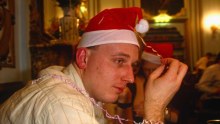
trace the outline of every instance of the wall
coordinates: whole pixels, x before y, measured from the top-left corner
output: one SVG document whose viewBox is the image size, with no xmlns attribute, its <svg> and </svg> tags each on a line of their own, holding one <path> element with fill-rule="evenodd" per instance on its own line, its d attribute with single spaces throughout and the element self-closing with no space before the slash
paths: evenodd
<svg viewBox="0 0 220 124">
<path fill-rule="evenodd" d="M 201 6 L 202 6 L 201 10 L 202 14 L 202 24 L 201 22 L 203 34 L 202 36 L 203 50 L 203 54 L 205 54 L 207 52 L 211 52 L 217 54 L 219 51 L 220 53 L 220 30 L 219 28 L 216 34 L 215 38 L 213 38 L 210 28 L 210 24 L 209 26 L 205 21 L 209 16 L 209 15 L 216 14 L 218 17 L 218 19 L 214 21 L 218 21 L 219 27 L 220 29 L 220 0 L 203 0 L 200 2 L 202 2 Z"/>
<path fill-rule="evenodd" d="M 30 60 L 28 44 L 29 38 L 29 15 L 28 10 L 29 12 L 28 4 L 29 6 L 29 1 L 27 0 L 15 0 L 15 49 L 16 63 L 16 67 L 14 68 L 2 68 L 0 71 L 0 83 L 10 82 L 19 81 L 26 81 L 30 79 Z"/>
</svg>

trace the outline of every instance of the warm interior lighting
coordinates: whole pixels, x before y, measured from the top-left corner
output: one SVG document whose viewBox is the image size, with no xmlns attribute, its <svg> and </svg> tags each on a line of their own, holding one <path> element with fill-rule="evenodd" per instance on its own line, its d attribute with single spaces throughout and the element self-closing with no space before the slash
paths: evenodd
<svg viewBox="0 0 220 124">
<path fill-rule="evenodd" d="M 220 28 L 220 26 L 213 25 L 209 28 L 211 29 L 213 38 L 215 38 L 217 33 L 217 29 L 218 31 Z"/>
<path fill-rule="evenodd" d="M 172 17 L 170 16 L 166 13 L 168 11 L 162 10 L 158 12 L 161 13 L 153 18 L 154 19 L 156 23 L 166 23 L 170 21 Z"/>
<path fill-rule="evenodd" d="M 211 30 L 212 36 L 214 39 L 216 36 L 217 32 L 220 28 L 220 15 L 214 14 L 212 15 L 210 15 L 205 18 L 204 27 L 209 28 L 207 29 Z"/>
<path fill-rule="evenodd" d="M 86 13 L 87 11 L 87 9 L 84 2 L 82 2 L 80 6 L 80 10 L 82 13 Z"/>
<path fill-rule="evenodd" d="M 213 33 L 215 33 L 219 28 L 215 25 L 213 25 L 210 27 Z"/>
<path fill-rule="evenodd" d="M 62 18 L 64 15 L 62 8 L 58 7 L 56 7 L 56 17 L 58 18 Z"/>
<path fill-rule="evenodd" d="M 206 17 L 205 18 L 204 22 L 204 26 L 209 28 L 214 25 L 217 25 L 215 26 L 220 25 L 220 15 L 215 14 L 211 14 L 213 15 L 210 15 Z"/>
</svg>

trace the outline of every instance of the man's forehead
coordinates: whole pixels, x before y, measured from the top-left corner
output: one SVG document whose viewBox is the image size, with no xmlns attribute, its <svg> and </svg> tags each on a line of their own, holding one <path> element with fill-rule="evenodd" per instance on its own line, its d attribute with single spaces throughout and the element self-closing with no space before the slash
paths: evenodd
<svg viewBox="0 0 220 124">
<path fill-rule="evenodd" d="M 133 44 L 125 43 L 111 43 L 107 44 L 97 45 L 98 46 L 101 48 L 101 47 L 104 48 L 108 48 L 106 47 L 112 48 L 116 48 L 120 50 L 121 47 L 121 49 L 126 48 L 131 48 L 136 47 L 138 51 L 139 49 L 139 47 Z"/>
</svg>

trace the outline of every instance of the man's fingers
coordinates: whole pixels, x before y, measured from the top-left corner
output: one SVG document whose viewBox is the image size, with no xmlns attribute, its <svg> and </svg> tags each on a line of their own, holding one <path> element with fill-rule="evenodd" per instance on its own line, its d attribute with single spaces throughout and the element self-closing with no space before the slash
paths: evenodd
<svg viewBox="0 0 220 124">
<path fill-rule="evenodd" d="M 186 73 L 187 73 L 188 67 L 186 64 L 182 63 L 180 63 L 180 66 L 178 70 L 178 74 L 177 79 L 178 81 L 182 81 Z"/>
<path fill-rule="evenodd" d="M 181 82 L 183 79 L 186 73 L 188 68 L 186 64 L 183 63 L 178 61 L 178 60 L 170 58 L 166 58 L 162 60 L 162 63 L 168 66 L 168 68 L 165 74 L 164 75 L 164 76 L 168 76 L 177 77 L 177 80 Z"/>
<path fill-rule="evenodd" d="M 167 66 L 167 69 L 164 75 L 165 76 L 173 76 L 177 75 L 179 68 L 178 70 L 180 62 L 178 60 L 170 58 L 166 58 L 162 60 L 162 63 Z"/>
<path fill-rule="evenodd" d="M 155 79 L 159 77 L 163 72 L 165 67 L 165 65 L 161 65 L 151 73 L 149 77 L 151 79 Z"/>
</svg>

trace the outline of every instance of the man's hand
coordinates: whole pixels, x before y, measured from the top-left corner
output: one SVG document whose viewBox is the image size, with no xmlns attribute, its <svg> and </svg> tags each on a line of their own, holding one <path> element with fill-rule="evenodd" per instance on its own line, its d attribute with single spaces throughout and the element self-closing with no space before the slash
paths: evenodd
<svg viewBox="0 0 220 124">
<path fill-rule="evenodd" d="M 146 120 L 163 121 L 164 121 L 164 112 L 166 107 L 173 97 L 180 87 L 183 79 L 187 71 L 188 67 L 184 64 L 175 59 L 169 58 L 167 58 L 162 60 L 162 65 L 158 67 L 155 71 L 150 74 L 147 84 L 145 88 L 145 101 L 144 105 L 145 117 Z"/>
</svg>

